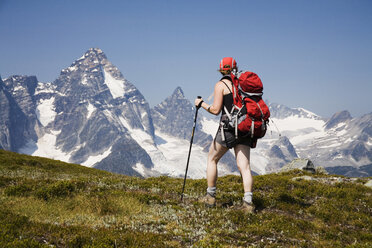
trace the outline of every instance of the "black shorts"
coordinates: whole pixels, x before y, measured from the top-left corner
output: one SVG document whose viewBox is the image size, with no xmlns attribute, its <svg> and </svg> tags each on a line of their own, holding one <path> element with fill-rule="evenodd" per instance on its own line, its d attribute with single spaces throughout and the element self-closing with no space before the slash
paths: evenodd
<svg viewBox="0 0 372 248">
<path fill-rule="evenodd" d="M 245 145 L 251 147 L 252 147 L 253 143 L 254 143 L 251 137 L 249 136 L 244 136 L 238 135 L 238 138 L 239 139 L 235 140 L 235 133 L 232 131 L 228 130 L 224 130 L 225 140 L 225 141 L 222 140 L 221 129 L 222 128 L 219 128 L 214 140 L 221 145 L 227 148 L 230 148 L 234 147 L 238 144 Z"/>
</svg>

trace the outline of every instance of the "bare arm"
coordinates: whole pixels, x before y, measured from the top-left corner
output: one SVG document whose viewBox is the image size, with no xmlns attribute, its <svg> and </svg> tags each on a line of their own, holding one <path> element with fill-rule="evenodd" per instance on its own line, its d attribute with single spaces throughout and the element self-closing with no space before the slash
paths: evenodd
<svg viewBox="0 0 372 248">
<path fill-rule="evenodd" d="M 214 90 L 214 97 L 213 104 L 211 105 L 206 104 L 208 103 L 203 102 L 201 106 L 202 107 L 210 113 L 216 115 L 218 115 L 220 112 L 222 108 L 223 103 L 224 87 L 223 83 L 220 81 L 216 83 Z M 196 99 L 195 102 L 196 107 L 200 102 L 203 99 Z"/>
</svg>

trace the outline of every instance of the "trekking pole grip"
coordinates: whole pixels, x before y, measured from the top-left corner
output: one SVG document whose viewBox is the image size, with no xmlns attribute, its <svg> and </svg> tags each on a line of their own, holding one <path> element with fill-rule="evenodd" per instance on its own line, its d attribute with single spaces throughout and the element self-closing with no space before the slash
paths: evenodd
<svg viewBox="0 0 372 248">
<path fill-rule="evenodd" d="M 200 108 L 203 102 L 202 100 L 198 105 L 197 108 L 198 110 Z M 202 99 L 202 97 L 201 96 L 197 96 L 197 99 Z"/>
</svg>

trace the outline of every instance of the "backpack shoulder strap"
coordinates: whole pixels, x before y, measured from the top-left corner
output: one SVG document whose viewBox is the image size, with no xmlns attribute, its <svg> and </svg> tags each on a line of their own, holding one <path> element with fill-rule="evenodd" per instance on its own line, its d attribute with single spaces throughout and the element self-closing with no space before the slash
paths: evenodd
<svg viewBox="0 0 372 248">
<path fill-rule="evenodd" d="M 228 86 L 222 79 L 225 79 L 223 77 L 220 81 L 224 83 L 229 90 L 231 94 L 232 92 L 231 90 Z M 232 83 L 232 82 L 231 81 L 231 83 Z M 232 84 L 232 86 L 233 86 L 233 85 Z"/>
<path fill-rule="evenodd" d="M 231 82 L 232 90 L 228 87 L 230 91 L 233 95 L 234 103 L 235 105 L 235 100 L 238 94 L 237 93 L 238 90 L 234 82 L 236 80 L 236 76 L 233 74 L 229 75 L 227 75 L 223 76 L 220 80 L 221 81 L 227 86 L 225 82 L 221 80 L 225 79 L 229 80 Z"/>
</svg>

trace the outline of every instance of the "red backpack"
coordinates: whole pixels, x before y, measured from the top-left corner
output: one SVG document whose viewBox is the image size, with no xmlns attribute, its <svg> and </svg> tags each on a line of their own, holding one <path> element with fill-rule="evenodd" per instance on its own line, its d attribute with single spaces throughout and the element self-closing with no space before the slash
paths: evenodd
<svg viewBox="0 0 372 248">
<path fill-rule="evenodd" d="M 227 121 L 224 128 L 234 129 L 235 137 L 235 142 L 238 136 L 250 136 L 252 140 L 251 146 L 252 148 L 256 147 L 257 139 L 264 137 L 266 132 L 270 114 L 269 108 L 262 99 L 263 91 L 263 85 L 258 75 L 252 72 L 246 71 L 236 76 L 235 74 L 231 73 L 230 77 L 233 84 L 233 106 L 230 112 L 224 106 L 227 117 Z"/>
</svg>

